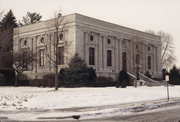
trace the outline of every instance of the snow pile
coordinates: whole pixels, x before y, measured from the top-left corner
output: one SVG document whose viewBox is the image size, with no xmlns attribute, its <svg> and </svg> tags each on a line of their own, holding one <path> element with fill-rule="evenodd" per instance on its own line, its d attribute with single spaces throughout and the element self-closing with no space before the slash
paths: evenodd
<svg viewBox="0 0 180 122">
<path fill-rule="evenodd" d="M 6 95 L 0 95 L 0 102 L 1 100 L 0 104 L 0 108 L 2 108 L 6 110 L 8 109 L 12 110 L 10 109 L 23 109 L 22 103 L 27 102 L 28 102 L 28 98 L 29 100 L 32 96 L 33 95 L 29 96 L 18 96 L 13 94 L 10 94 Z"/>
<path fill-rule="evenodd" d="M 125 104 L 123 103 L 139 102 L 143 101 L 154 100 L 163 99 L 167 97 L 166 91 L 166 87 L 162 86 L 158 87 L 150 87 L 142 86 L 144 87 L 133 88 L 135 87 L 119 88 L 112 87 L 100 88 L 59 88 L 59 90 L 54 92 L 54 88 L 49 88 L 27 87 L 0 87 L 0 110 L 19 110 L 17 109 L 36 110 L 59 109 L 69 108 L 82 107 L 90 107 L 108 105 Z M 180 86 L 171 86 L 170 89 L 170 98 L 180 97 Z"/>
</svg>

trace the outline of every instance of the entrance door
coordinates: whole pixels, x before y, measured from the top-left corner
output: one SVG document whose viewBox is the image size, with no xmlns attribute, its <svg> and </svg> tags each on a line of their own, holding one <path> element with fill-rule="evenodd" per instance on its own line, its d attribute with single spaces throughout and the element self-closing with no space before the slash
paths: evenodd
<svg viewBox="0 0 180 122">
<path fill-rule="evenodd" d="M 122 69 L 128 70 L 127 69 L 127 53 L 126 52 L 122 52 Z"/>
</svg>

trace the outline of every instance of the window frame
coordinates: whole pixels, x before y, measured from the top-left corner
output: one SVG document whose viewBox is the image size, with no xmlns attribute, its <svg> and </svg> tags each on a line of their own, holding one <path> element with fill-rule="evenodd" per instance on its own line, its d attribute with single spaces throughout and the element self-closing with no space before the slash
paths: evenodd
<svg viewBox="0 0 180 122">
<path fill-rule="evenodd" d="M 107 50 L 107 66 L 110 67 L 112 66 L 112 50 Z"/>
<path fill-rule="evenodd" d="M 93 47 L 89 47 L 89 65 L 95 65 L 95 48 Z"/>
<path fill-rule="evenodd" d="M 45 49 L 39 49 L 39 66 L 44 66 L 45 64 Z"/>
</svg>

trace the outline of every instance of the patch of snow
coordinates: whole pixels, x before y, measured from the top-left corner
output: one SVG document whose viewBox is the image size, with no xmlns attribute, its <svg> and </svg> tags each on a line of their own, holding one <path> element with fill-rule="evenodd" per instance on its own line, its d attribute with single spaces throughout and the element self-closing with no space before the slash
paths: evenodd
<svg viewBox="0 0 180 122">
<path fill-rule="evenodd" d="M 11 119 L 15 118 L 16 119 L 23 120 L 24 117 L 27 120 L 33 120 L 39 117 L 47 116 L 54 117 L 60 117 L 76 115 L 81 115 L 81 119 L 96 118 L 105 116 L 109 116 L 121 114 L 126 114 L 130 112 L 138 112 L 146 110 L 149 110 L 179 103 L 179 99 L 172 100 L 172 98 L 180 98 L 180 86 L 171 86 L 169 87 L 171 102 L 167 102 L 166 100 L 159 102 L 155 102 L 148 104 L 142 101 L 147 101 L 163 99 L 167 99 L 167 91 L 166 93 L 167 88 L 163 86 L 153 87 L 142 86 L 136 88 L 132 87 L 122 88 L 109 87 L 99 88 L 61 88 L 57 91 L 54 90 L 54 88 L 49 88 L 27 87 L 0 87 L 0 111 L 5 111 L 0 115 L 7 116 Z M 85 107 L 82 109 L 75 109 L 79 107 Z M 110 107 L 104 108 L 100 106 L 108 106 Z M 47 114 L 42 111 L 48 111 Z M 139 102 L 141 103 L 134 103 Z M 125 104 L 130 103 L 127 105 Z"/>
<path fill-rule="evenodd" d="M 95 106 L 112 105 L 128 103 L 135 102 L 147 101 L 152 100 L 163 99 L 167 97 L 166 91 L 166 87 L 162 86 L 156 87 L 151 87 L 142 86 L 142 87 L 133 88 L 135 87 L 120 88 L 111 87 L 101 88 L 61 88 L 57 91 L 54 90 L 54 88 L 49 88 L 27 87 L 0 87 L 0 110 L 22 110 L 20 109 L 27 110 L 38 110 L 55 109 L 59 109 L 77 107 L 91 107 Z M 171 86 L 170 89 L 170 98 L 180 97 L 180 86 Z"/>
</svg>

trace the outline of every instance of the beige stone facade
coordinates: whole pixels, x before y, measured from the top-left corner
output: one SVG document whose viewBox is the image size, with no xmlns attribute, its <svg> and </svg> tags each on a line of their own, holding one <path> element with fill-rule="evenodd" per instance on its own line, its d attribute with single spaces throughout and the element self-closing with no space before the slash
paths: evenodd
<svg viewBox="0 0 180 122">
<path fill-rule="evenodd" d="M 150 34 L 136 30 L 118 25 L 107 22 L 78 14 L 71 14 L 64 17 L 64 21 L 67 25 L 63 34 L 63 39 L 60 41 L 59 46 L 63 46 L 64 40 L 71 42 L 68 48 L 69 50 L 64 52 L 64 57 L 68 57 L 64 59 L 64 65 L 59 65 L 59 68 L 63 67 L 67 65 L 67 60 L 75 53 L 79 53 L 79 54 L 85 61 L 87 65 L 96 69 L 97 75 L 109 76 L 115 78 L 116 78 L 118 73 L 123 67 L 127 69 L 128 72 L 135 74 L 135 70 L 138 63 L 140 67 L 140 72 L 144 73 L 148 70 L 153 76 L 161 74 L 161 59 L 160 61 L 161 53 L 161 44 L 160 37 L 152 34 Z M 51 42 L 51 38 L 53 41 L 53 34 L 49 34 L 49 28 L 53 29 L 52 27 L 48 27 L 47 23 L 52 20 L 48 20 L 42 22 L 17 28 L 14 29 L 14 52 L 21 51 L 24 49 L 28 49 L 34 53 L 37 53 L 37 60 L 39 57 L 39 50 L 43 49 L 48 50 L 48 54 L 49 52 L 53 58 L 53 47 Z M 33 63 L 30 67 L 28 71 L 25 72 L 28 78 L 42 78 L 46 74 L 54 72 L 53 62 L 49 60 L 45 55 L 44 58 L 44 65 L 41 66 L 38 61 Z M 43 42 L 41 41 L 43 37 Z"/>
</svg>

